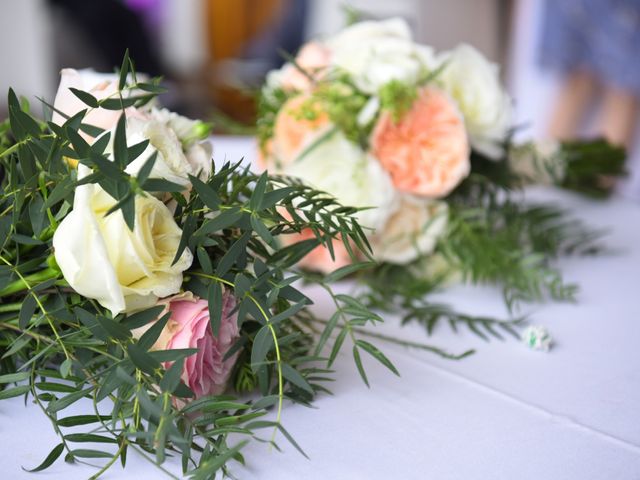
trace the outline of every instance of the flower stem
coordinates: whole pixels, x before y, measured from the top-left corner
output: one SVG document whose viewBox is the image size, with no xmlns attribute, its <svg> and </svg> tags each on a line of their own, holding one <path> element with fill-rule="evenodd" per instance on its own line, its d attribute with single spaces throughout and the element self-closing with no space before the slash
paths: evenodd
<svg viewBox="0 0 640 480">
<path fill-rule="evenodd" d="M 16 280 L 0 290 L 0 297 L 11 295 L 31 288 L 31 285 L 36 285 L 47 280 L 58 278 L 60 274 L 59 270 L 49 267 L 48 267 L 43 270 L 24 276 L 20 275 L 18 280 Z"/>
</svg>

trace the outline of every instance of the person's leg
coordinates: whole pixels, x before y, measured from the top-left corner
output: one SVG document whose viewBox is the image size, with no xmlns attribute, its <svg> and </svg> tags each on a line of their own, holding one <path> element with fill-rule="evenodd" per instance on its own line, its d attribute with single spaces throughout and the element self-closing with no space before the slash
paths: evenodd
<svg viewBox="0 0 640 480">
<path fill-rule="evenodd" d="M 585 113 L 596 93 L 597 87 L 597 83 L 592 75 L 584 71 L 574 71 L 566 76 L 562 84 L 553 108 L 552 114 L 548 129 L 549 136 L 554 139 L 563 140 L 575 139 L 579 132 L 580 125 L 584 118 Z"/>
<path fill-rule="evenodd" d="M 602 110 L 599 121 L 598 130 L 609 142 L 629 148 L 633 147 L 633 136 L 639 116 L 640 110 L 640 103 L 638 97 L 627 91 L 614 87 L 607 87 L 605 90 Z"/>
</svg>

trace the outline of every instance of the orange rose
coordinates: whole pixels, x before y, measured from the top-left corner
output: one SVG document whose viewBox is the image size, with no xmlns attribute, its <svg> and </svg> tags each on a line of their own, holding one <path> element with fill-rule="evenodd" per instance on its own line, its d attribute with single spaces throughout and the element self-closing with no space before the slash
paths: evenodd
<svg viewBox="0 0 640 480">
<path fill-rule="evenodd" d="M 371 144 L 373 153 L 391 176 L 394 184 L 401 191 L 433 198 L 442 198 L 451 192 L 470 171 L 469 146 L 463 121 L 455 106 L 446 94 L 434 88 L 424 88 L 411 108 L 399 122 L 395 122 L 389 112 L 382 113 L 373 131 Z"/>
<path fill-rule="evenodd" d="M 267 165 L 275 163 L 276 168 L 280 169 L 296 160 L 301 153 L 320 135 L 327 131 L 331 126 L 328 115 L 313 101 L 309 95 L 304 94 L 293 97 L 287 101 L 279 112 L 275 121 L 273 138 L 270 146 L 272 152 L 262 152 L 267 155 L 271 154 L 273 162 L 267 161 Z"/>
</svg>

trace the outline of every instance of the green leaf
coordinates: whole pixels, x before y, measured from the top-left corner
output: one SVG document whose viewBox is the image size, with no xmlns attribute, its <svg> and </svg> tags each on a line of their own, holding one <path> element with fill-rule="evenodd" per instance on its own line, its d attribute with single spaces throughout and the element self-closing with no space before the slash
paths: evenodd
<svg viewBox="0 0 640 480">
<path fill-rule="evenodd" d="M 144 140 L 129 147 L 128 147 L 127 151 L 127 155 L 130 161 L 130 162 L 136 159 L 145 151 L 149 144 L 149 140 Z M 155 151 L 154 154 L 158 154 Z"/>
<path fill-rule="evenodd" d="M 96 316 L 95 319 L 100 326 L 111 336 L 119 340 L 125 341 L 131 338 L 131 334 L 129 330 L 122 324 L 108 318 L 100 316 Z"/>
<path fill-rule="evenodd" d="M 52 450 L 47 456 L 43 462 L 39 465 L 33 469 L 23 469 L 26 471 L 31 473 L 36 472 L 42 471 L 46 469 L 50 466 L 57 460 L 64 450 L 64 444 L 60 443 L 55 447 Z"/>
<path fill-rule="evenodd" d="M 59 369 L 60 373 L 63 378 L 67 378 L 69 375 L 71 371 L 72 364 L 72 360 L 70 358 L 66 358 L 60 365 Z"/>
<path fill-rule="evenodd" d="M 164 307 L 160 305 L 129 315 L 123 319 L 121 323 L 129 329 L 135 329 L 141 327 L 158 318 L 161 313 L 164 309 Z"/>
<path fill-rule="evenodd" d="M 208 303 L 212 332 L 214 337 L 218 338 L 219 334 L 222 317 L 223 297 L 223 289 L 221 285 L 216 282 L 212 282 L 208 288 Z"/>
<path fill-rule="evenodd" d="M 214 473 L 220 469 L 227 461 L 235 456 L 248 442 L 248 440 L 244 440 L 233 447 L 201 462 L 197 469 L 186 473 L 191 477 L 191 480 L 209 480 L 214 478 Z"/>
<path fill-rule="evenodd" d="M 31 386 L 27 385 L 22 385 L 16 387 L 7 389 L 0 391 L 0 400 L 3 400 L 19 396 L 29 392 Z"/>
<path fill-rule="evenodd" d="M 68 434 L 64 436 L 65 440 L 76 443 L 82 443 L 86 442 L 95 443 L 117 443 L 117 440 L 114 438 L 95 434 L 81 433 L 74 433 L 72 434 Z"/>
<path fill-rule="evenodd" d="M 184 349 L 174 349 L 170 350 L 156 351 L 148 352 L 148 355 L 154 359 L 160 362 L 176 361 L 181 358 L 185 358 L 194 354 L 198 352 L 198 350 L 194 348 L 186 348 Z"/>
<path fill-rule="evenodd" d="M 19 382 L 28 379 L 30 376 L 30 372 L 18 372 L 16 373 L 6 374 L 0 376 L 0 384 L 13 383 Z"/>
<path fill-rule="evenodd" d="M 154 98 L 154 95 L 147 94 L 145 95 L 129 96 L 125 98 L 107 98 L 100 101 L 100 107 L 109 110 L 121 110 L 128 107 L 138 104 L 146 102 Z"/>
<path fill-rule="evenodd" d="M 102 136 L 101 139 L 106 138 L 107 139 L 102 141 L 107 143 L 110 137 L 110 133 L 108 132 L 104 135 L 102 135 L 105 131 L 104 129 L 91 125 L 82 122 L 79 126 L 79 130 L 95 138 Z M 100 151 L 100 153 L 104 152 L 104 148 L 98 149 L 100 148 L 95 148 L 95 151 Z M 96 142 L 93 143 L 92 147 L 96 147 Z M 97 146 L 102 147 L 102 142 Z"/>
<path fill-rule="evenodd" d="M 325 277 L 325 283 L 332 283 L 337 281 L 347 276 L 362 270 L 363 270 L 377 266 L 375 262 L 361 262 L 357 263 L 353 263 L 337 269 Z"/>
<path fill-rule="evenodd" d="M 229 249 L 222 258 L 219 263 L 216 272 L 218 276 L 224 276 L 239 259 L 241 256 L 246 255 L 246 247 L 252 233 L 248 231 L 243 234 Z"/>
<path fill-rule="evenodd" d="M 260 175 L 258 180 L 255 185 L 249 204 L 249 208 L 254 211 L 258 209 L 263 200 L 264 195 L 268 179 L 268 175 L 266 171 Z"/>
<path fill-rule="evenodd" d="M 87 92 L 71 87 L 68 89 L 79 99 L 88 106 L 92 108 L 98 108 L 99 104 L 98 100 L 94 96 Z"/>
<path fill-rule="evenodd" d="M 54 401 L 50 402 L 46 410 L 50 413 L 55 413 L 66 408 L 77 401 L 83 397 L 88 395 L 93 389 L 93 387 L 72 393 L 66 396 Z"/>
<path fill-rule="evenodd" d="M 128 151 L 126 139 L 126 118 L 123 113 L 119 118 L 116 127 L 113 146 L 113 152 L 115 163 L 119 165 L 123 170 L 128 164 Z"/>
<path fill-rule="evenodd" d="M 262 326 L 254 338 L 251 354 L 251 367 L 254 372 L 264 364 L 267 354 L 274 347 L 273 337 L 268 325 Z"/>
<path fill-rule="evenodd" d="M 145 162 L 138 173 L 137 179 L 140 185 L 144 188 L 145 181 L 147 181 L 155 163 L 157 159 L 158 153 L 156 150 Z"/>
<path fill-rule="evenodd" d="M 128 51 L 128 47 L 125 52 L 121 66 L 119 75 L 118 90 L 123 90 L 127 84 L 127 77 L 129 72 L 130 64 L 129 49 Z"/>
<path fill-rule="evenodd" d="M 188 175 L 190 180 L 199 197 L 207 207 L 213 211 L 218 210 L 220 203 L 220 198 L 210 185 L 208 185 L 200 180 L 200 179 L 192 175 Z"/>
<path fill-rule="evenodd" d="M 294 385 L 306 391 L 312 395 L 314 395 L 314 390 L 303 376 L 295 369 L 288 364 L 283 362 L 282 367 L 282 373 L 285 379 L 292 383 Z"/>
<path fill-rule="evenodd" d="M 198 230 L 198 234 L 206 235 L 208 234 L 217 232 L 237 223 L 243 215 L 243 212 L 237 209 L 232 208 L 221 213 L 213 219 L 208 219 L 203 223 L 202 227 Z"/>
<path fill-rule="evenodd" d="M 271 246 L 275 246 L 275 241 L 272 235 L 269 230 L 266 226 L 260 219 L 253 215 L 250 215 L 250 222 L 253 229 L 263 240 L 266 243 Z"/>
<path fill-rule="evenodd" d="M 330 319 L 327 323 L 316 345 L 315 351 L 314 353 L 316 356 L 320 354 L 325 345 L 336 326 L 341 314 L 339 311 L 333 313 Z"/>
<path fill-rule="evenodd" d="M 291 317 L 295 315 L 307 305 L 307 300 L 303 298 L 303 300 L 293 305 L 282 312 L 279 313 L 272 317 L 269 321 L 272 325 L 275 325 L 282 321 Z"/>
<path fill-rule="evenodd" d="M 184 364 L 184 359 L 179 359 L 178 361 L 174 362 L 168 370 L 164 374 L 162 379 L 159 384 L 162 391 L 165 392 L 173 393 L 180 383 L 182 373 Z"/>
<path fill-rule="evenodd" d="M 208 275 L 213 275 L 213 267 L 209 256 L 207 252 L 204 247 L 200 246 L 196 249 L 196 253 L 199 263 L 202 268 L 203 272 Z"/>
<path fill-rule="evenodd" d="M 65 384 L 50 382 L 36 382 L 35 386 L 38 390 L 52 392 L 56 392 L 69 393 L 76 392 L 76 388 L 74 386 Z"/>
<path fill-rule="evenodd" d="M 129 191 L 114 205 L 107 211 L 106 216 L 115 213 L 119 208 L 122 212 L 122 214 L 126 224 L 130 231 L 134 231 L 135 221 L 135 194 Z"/>
<path fill-rule="evenodd" d="M 78 132 L 68 126 L 65 130 L 65 132 L 72 144 L 79 158 L 84 158 L 90 155 L 91 150 L 90 146 L 84 138 L 77 133 Z"/>
<path fill-rule="evenodd" d="M 165 179 L 159 178 L 149 178 L 143 183 L 142 187 L 145 191 L 156 192 L 179 193 L 185 191 L 185 186 L 179 184 Z"/>
<path fill-rule="evenodd" d="M 117 368 L 113 369 L 113 368 L 101 382 L 99 388 L 96 394 L 97 401 L 101 401 L 111 394 L 114 390 L 122 385 L 122 381 L 118 374 Z"/>
<path fill-rule="evenodd" d="M 361 359 L 357 345 L 353 345 L 353 355 L 358 371 L 360 375 L 367 387 L 370 387 Z"/>
<path fill-rule="evenodd" d="M 277 424 L 277 426 L 280 431 L 294 448 L 301 454 L 306 458 L 309 459 L 307 455 L 294 439 L 286 429 L 281 424 Z"/>
<path fill-rule="evenodd" d="M 95 315 L 90 313 L 82 308 L 77 307 L 73 310 L 76 316 L 91 332 L 95 337 L 101 340 L 106 342 L 111 341 L 107 331 L 104 330 L 98 323 Z"/>
<path fill-rule="evenodd" d="M 284 187 L 264 194 L 263 198 L 258 210 L 263 210 L 271 208 L 288 196 L 292 194 L 296 189 L 292 187 Z"/>
<path fill-rule="evenodd" d="M 106 458 L 111 459 L 114 455 L 110 453 L 92 449 L 77 449 L 71 451 L 70 454 L 75 457 L 82 458 Z"/>
<path fill-rule="evenodd" d="M 111 416 L 84 415 L 76 415 L 62 418 L 57 421 L 58 426 L 65 427 L 69 427 L 97 423 L 101 421 L 107 421 L 111 420 Z"/>
<path fill-rule="evenodd" d="M 195 229 L 197 221 L 196 216 L 190 214 L 187 218 L 183 225 L 183 229 L 179 244 L 175 255 L 172 261 L 172 265 L 175 265 L 180 258 L 187 247 L 190 239 Z"/>
<path fill-rule="evenodd" d="M 329 357 L 327 365 L 331 367 L 337 356 L 344 342 L 347 333 L 347 329 L 343 328 L 336 338 Z"/>
<path fill-rule="evenodd" d="M 18 324 L 21 330 L 25 330 L 28 324 L 35 312 L 37 307 L 37 303 L 34 295 L 29 294 L 24 300 L 20 310 L 19 316 L 19 320 Z"/>
<path fill-rule="evenodd" d="M 357 340 L 356 345 L 363 349 L 395 374 L 395 375 L 400 376 L 399 372 L 396 368 L 386 356 L 376 347 L 368 342 L 361 340 Z"/>
<path fill-rule="evenodd" d="M 127 346 L 127 351 L 131 360 L 136 367 L 146 373 L 150 375 L 154 375 L 156 370 L 162 369 L 160 363 L 142 349 L 136 345 L 132 344 Z"/>
<path fill-rule="evenodd" d="M 146 331 L 138 341 L 137 345 L 146 351 L 150 349 L 155 343 L 160 336 L 164 328 L 171 316 L 171 312 L 168 312 L 160 318 Z"/>
</svg>

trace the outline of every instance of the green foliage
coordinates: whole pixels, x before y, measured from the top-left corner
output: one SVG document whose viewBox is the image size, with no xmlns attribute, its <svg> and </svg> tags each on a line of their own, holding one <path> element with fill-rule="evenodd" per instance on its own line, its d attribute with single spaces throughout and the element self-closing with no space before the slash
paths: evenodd
<svg viewBox="0 0 640 480">
<path fill-rule="evenodd" d="M 406 112 L 410 110 L 414 102 L 417 98 L 418 91 L 414 85 L 409 85 L 397 80 L 392 80 L 386 84 L 380 89 L 379 96 L 382 109 L 390 112 L 394 121 L 398 122 Z"/>
<path fill-rule="evenodd" d="M 149 177 L 155 158 L 151 157 L 135 177 L 124 172 L 127 165 L 142 154 L 147 142 L 127 147 L 123 114 L 113 135 L 113 160 L 106 153 L 108 134 L 89 144 L 79 132 L 103 133 L 82 122 L 90 108 L 122 109 L 147 104 L 160 89 L 157 81 L 138 83 L 132 63 L 126 55 L 119 75 L 120 90 L 110 98 L 99 100 L 86 92 L 72 91 L 88 107 L 60 126 L 35 119 L 10 91 L 10 121 L 0 124 L 0 168 L 0 347 L 4 353 L 0 361 L 0 399 L 28 395 L 51 421 L 60 441 L 33 471 L 44 470 L 64 455 L 67 462 L 90 458 L 108 460 L 93 478 L 98 477 L 119 460 L 123 467 L 131 448 L 161 466 L 168 454 L 181 456 L 184 473 L 193 478 L 211 478 L 218 473 L 226 474 L 229 460 L 243 461 L 240 451 L 249 439 L 264 441 L 259 432 L 265 428 L 272 430 L 271 444 L 279 433 L 301 450 L 281 424 L 284 400 L 309 404 L 318 392 L 325 392 L 332 373 L 330 368 L 347 335 L 357 351 L 363 351 L 397 374 L 395 368 L 378 348 L 356 336 L 354 329 L 383 321 L 352 297 L 333 294 L 338 316 L 318 333 L 318 321 L 309 310 L 310 300 L 296 288 L 295 263 L 314 248 L 341 237 L 366 252 L 369 244 L 353 216 L 358 210 L 341 206 L 326 194 L 286 178 L 255 175 L 239 164 L 227 163 L 204 180 L 191 177 L 193 188 L 188 196 L 174 183 Z M 154 351 L 152 347 L 169 318 L 158 307 L 115 318 L 95 301 L 80 296 L 66 284 L 52 254 L 52 238 L 56 228 L 72 207 L 75 187 L 83 183 L 99 183 L 117 202 L 109 214 L 121 210 L 129 228 L 134 228 L 136 196 L 159 192 L 176 202 L 175 220 L 183 231 L 176 260 L 187 247 L 194 253 L 194 264 L 185 274 L 185 288 L 209 300 L 212 333 L 220 332 L 222 291 L 232 291 L 238 302 L 238 323 L 242 336 L 226 355 L 239 354 L 231 382 L 238 393 L 193 399 L 193 392 L 179 379 L 184 360 L 195 353 L 194 349 Z M 310 228 L 314 238 L 281 249 L 275 240 L 278 235 L 298 232 Z M 79 181 L 73 160 L 90 168 L 93 173 Z M 130 331 L 156 321 L 138 340 Z M 278 410 L 275 422 L 260 419 L 274 407 Z M 65 412 L 72 405 L 85 409 L 82 414 L 70 416 Z M 248 391 L 258 392 L 254 402 L 239 396 Z M 103 445 L 97 449 L 80 448 L 87 442 Z M 366 380 L 361 362 L 356 358 L 357 368 Z M 335 272 L 333 279 L 356 270 Z M 336 342 L 330 336 L 338 330 L 342 332 Z"/>
<path fill-rule="evenodd" d="M 560 183 L 562 187 L 595 197 L 607 197 L 612 193 L 616 178 L 625 175 L 624 165 L 627 156 L 624 148 L 612 145 L 602 139 L 598 139 L 590 141 L 563 142 L 561 146 L 561 154 L 564 159 L 566 166 L 565 176 Z"/>
</svg>

